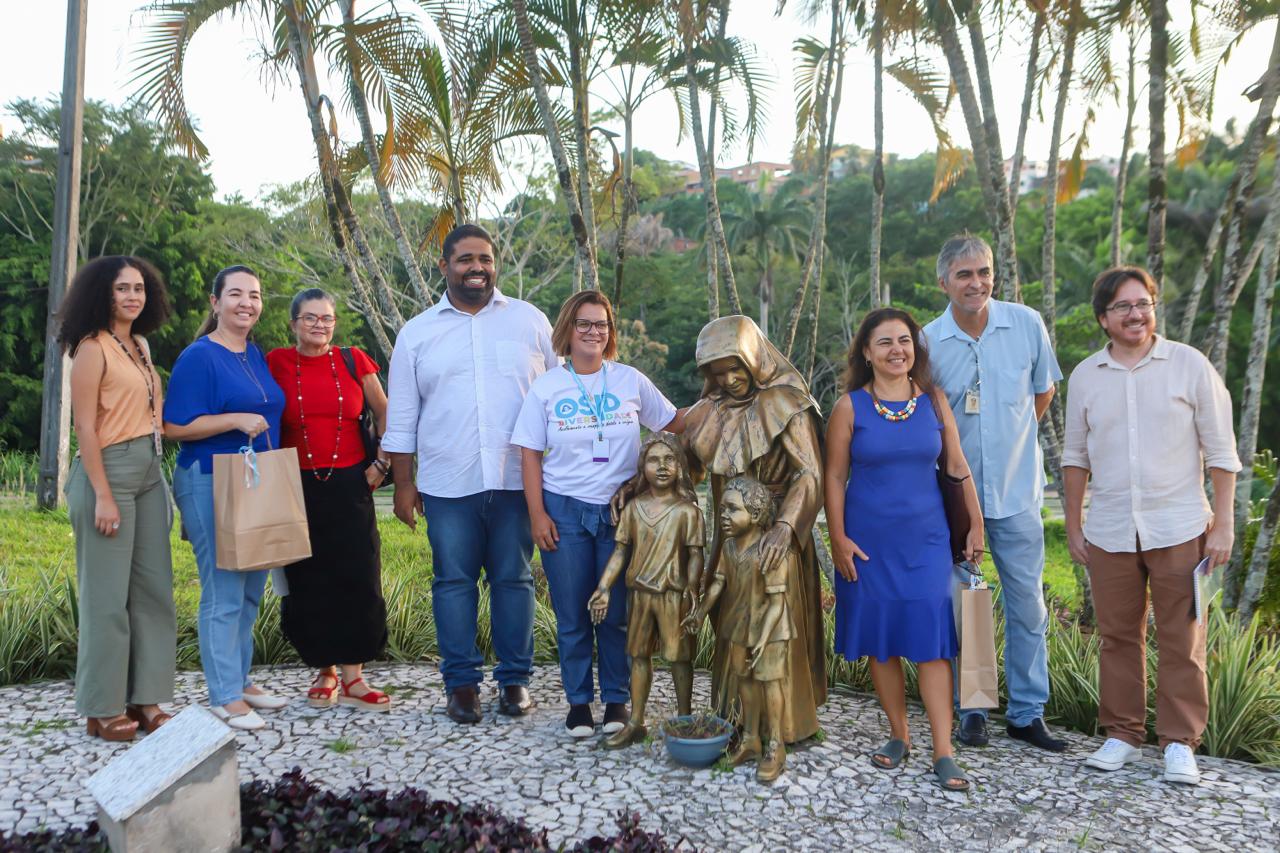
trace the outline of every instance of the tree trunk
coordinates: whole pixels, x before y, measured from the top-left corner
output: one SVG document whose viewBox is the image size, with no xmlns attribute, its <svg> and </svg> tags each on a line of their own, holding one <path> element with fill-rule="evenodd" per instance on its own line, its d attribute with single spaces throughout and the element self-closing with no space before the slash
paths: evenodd
<svg viewBox="0 0 1280 853">
<path fill-rule="evenodd" d="M 1147 269 L 1156 283 L 1158 292 L 1163 292 L 1163 256 L 1165 241 L 1166 191 L 1165 124 L 1165 106 L 1167 82 L 1168 48 L 1168 13 L 1166 0 L 1150 0 L 1149 8 L 1151 31 L 1150 53 L 1148 63 L 1149 153 L 1148 184 Z"/>
<path fill-rule="evenodd" d="M 1231 315 L 1246 282 L 1246 276 L 1242 275 L 1245 255 L 1243 232 L 1245 211 L 1253 196 L 1259 162 L 1265 147 L 1277 102 L 1280 98 L 1280 25 L 1278 23 L 1267 68 L 1263 78 L 1257 113 L 1247 132 L 1241 148 L 1243 154 L 1235 166 L 1241 181 L 1239 193 L 1235 197 L 1225 243 L 1221 277 L 1215 295 L 1213 316 L 1207 338 L 1207 356 L 1225 379 Z"/>
<path fill-rule="evenodd" d="M 1236 535 L 1229 575 L 1238 577 L 1243 567 L 1242 545 L 1249 514 L 1254 458 L 1256 451 L 1266 364 L 1271 333 L 1277 274 L 1280 263 L 1280 178 L 1274 175 L 1269 196 L 1269 210 L 1256 238 L 1262 249 L 1262 262 L 1256 284 L 1251 340 L 1240 403 L 1241 408 L 1237 452 L 1243 467 L 1236 477 L 1235 524 Z M 1248 583 L 1227 583 L 1227 589 L 1243 589 Z"/>
<path fill-rule="evenodd" d="M 1111 247 L 1110 264 L 1114 267 L 1121 264 L 1121 243 L 1123 231 L 1123 212 L 1124 198 L 1127 182 L 1128 165 L 1133 136 L 1133 130 L 1137 104 L 1135 85 L 1136 77 L 1136 39 L 1131 27 L 1129 31 L 1128 68 L 1128 81 L 1126 107 L 1126 123 L 1116 181 L 1111 230 Z"/>
<path fill-rule="evenodd" d="M 545 133 L 555 164 L 560 195 L 568 213 L 576 247 L 576 260 L 590 289 L 598 288 L 598 276 L 592 238 L 587 232 L 587 224 L 574 186 L 568 158 L 558 128 L 534 43 L 528 16 L 526 0 L 512 0 L 512 8 L 523 57 L 539 109 Z"/>
<path fill-rule="evenodd" d="M 627 238 L 629 222 L 635 200 L 635 193 L 633 181 L 634 167 L 634 147 L 632 106 L 629 102 L 625 107 L 624 124 L 624 146 L 622 188 L 623 198 L 621 214 L 619 219 L 617 244 L 615 251 L 614 289 L 613 300 L 615 313 L 621 311 Z"/>
<path fill-rule="evenodd" d="M 692 3 L 687 0 L 682 5 L 682 22 L 685 58 L 686 82 L 689 93 L 690 118 L 704 194 L 709 232 L 707 246 L 708 254 L 715 253 L 717 271 L 723 274 L 731 314 L 742 314 L 742 309 L 728 251 L 715 183 L 714 165 L 709 159 L 701 118 L 700 97 L 693 51 L 694 36 L 697 23 Z M 718 294 L 714 304 L 718 315 Z"/>
<path fill-rule="evenodd" d="M 759 284 L 759 297 L 760 307 L 759 311 L 760 327 L 766 337 L 769 337 L 769 320 L 770 304 L 772 300 L 772 286 L 770 265 L 766 262 Z"/>
<path fill-rule="evenodd" d="M 881 269 L 881 248 L 885 187 L 884 160 L 883 70 L 884 38 L 883 25 L 884 21 L 883 0 L 875 0 L 873 27 L 871 40 L 874 58 L 874 81 L 873 118 L 874 130 L 873 193 L 871 217 L 870 250 L 870 306 L 873 310 L 880 307 Z"/>
<path fill-rule="evenodd" d="M 1248 570 L 1241 593 L 1238 613 L 1246 623 L 1251 617 L 1262 592 L 1268 572 L 1270 557 L 1278 523 L 1280 523 L 1280 478 L 1278 478 L 1268 497 L 1265 511 L 1258 530 Z M 1236 534 L 1242 537 L 1244 531 L 1240 530 Z"/>
<path fill-rule="evenodd" d="M 1056 351 L 1056 216 L 1061 141 L 1065 111 L 1072 78 L 1074 54 L 1078 31 L 1078 24 L 1073 15 L 1067 23 L 1062 56 L 1062 62 L 1050 141 L 1044 207 L 1044 234 L 1042 244 L 1042 271 L 1043 303 L 1042 310 L 1052 350 Z"/>
<path fill-rule="evenodd" d="M 341 0 L 341 10 L 348 51 L 352 104 L 360 126 L 363 144 L 370 166 L 370 171 L 384 215 L 406 273 L 423 306 L 431 306 L 434 300 L 404 229 L 386 182 L 375 140 L 362 78 L 363 72 L 357 59 L 354 13 L 355 0 Z"/>
<path fill-rule="evenodd" d="M 574 26 L 568 44 L 570 83 L 572 93 L 574 130 L 577 153 L 577 191 L 586 233 L 590 246 L 590 258 L 598 258 L 594 204 L 590 174 L 590 115 L 588 81 L 582 54 L 585 40 L 585 3 L 580 0 L 569 0 L 574 14 L 570 21 Z M 590 287 L 598 287 L 598 281 L 593 281 Z"/>
<path fill-rule="evenodd" d="M 813 304 L 807 362 L 806 380 L 812 394 L 813 379 L 816 366 L 816 355 L 819 332 L 821 301 L 821 289 L 820 280 L 814 290 Z"/>
<path fill-rule="evenodd" d="M 979 6 L 976 2 L 968 14 L 968 27 L 974 60 L 974 69 L 981 99 L 983 126 L 990 163 L 990 174 L 996 206 L 994 221 L 997 241 L 996 260 L 1003 269 L 1000 279 L 1000 293 L 1016 302 L 1021 302 L 1020 279 L 1017 261 L 1014 222 L 1004 164 L 990 71 Z"/>
<path fill-rule="evenodd" d="M 338 169 L 320 111 L 321 102 L 310 37 L 310 26 L 298 6 L 298 0 L 292 0 L 284 11 L 289 45 L 305 101 L 320 170 L 328 189 L 326 201 L 331 197 L 342 224 L 373 283 L 371 289 L 356 272 L 353 287 L 357 282 L 370 307 L 376 301 L 380 308 L 379 322 L 398 330 L 405 322 L 396 305 L 393 291 L 381 272 L 376 259 L 364 235 L 357 215 L 338 176 Z M 343 246 L 349 246 L 344 239 Z"/>
<path fill-rule="evenodd" d="M 1224 230 L 1230 217 L 1234 199 L 1238 193 L 1242 174 L 1238 169 L 1233 176 L 1222 206 L 1215 218 L 1208 236 L 1201 262 L 1197 269 L 1191 288 L 1185 300 L 1182 319 L 1178 329 L 1178 340 L 1190 345 L 1203 292 L 1212 273 L 1215 260 L 1224 243 Z"/>
<path fill-rule="evenodd" d="M 79 213 L 83 140 L 84 86 L 88 0 L 70 0 L 67 5 L 63 84 L 60 119 L 49 288 L 46 303 L 46 323 L 37 498 L 38 508 L 45 510 L 55 509 L 62 498 L 69 467 L 71 421 L 70 360 L 57 342 L 59 322 L 58 312 L 66 290 L 76 271 L 79 254 Z"/>
<path fill-rule="evenodd" d="M 790 311 L 782 349 L 787 358 L 791 358 L 800 317 L 810 285 L 820 286 L 824 249 L 827 200 L 835 121 L 841 100 L 844 65 L 842 3 L 832 2 L 831 37 L 828 48 L 827 65 L 817 111 L 819 142 L 818 187 L 814 201 L 813 217 L 800 286 Z"/>
<path fill-rule="evenodd" d="M 1024 160 L 1025 141 L 1035 89 L 1040 43 L 1045 26 L 1044 14 L 1033 11 L 1035 17 L 1029 54 L 1018 132 L 1009 180 L 1009 201 L 1012 214 L 1016 217 L 1021 170 Z"/>
</svg>

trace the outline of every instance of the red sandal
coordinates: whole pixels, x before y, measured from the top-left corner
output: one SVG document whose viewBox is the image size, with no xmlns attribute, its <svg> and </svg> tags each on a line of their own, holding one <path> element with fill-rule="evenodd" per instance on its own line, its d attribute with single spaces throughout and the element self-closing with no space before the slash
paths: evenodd
<svg viewBox="0 0 1280 853">
<path fill-rule="evenodd" d="M 359 696 L 352 696 L 349 691 L 351 686 L 364 681 L 362 675 L 349 682 L 342 682 L 342 694 L 338 699 L 339 704 L 345 705 L 367 711 L 382 712 L 389 711 L 391 704 L 391 698 L 384 693 L 373 689 L 368 689 L 366 693 Z"/>
<path fill-rule="evenodd" d="M 331 671 L 320 671 L 307 693 L 307 702 L 310 707 L 323 709 L 331 707 L 337 700 L 337 696 L 339 685 L 339 678 L 336 672 Z M 332 679 L 332 686 L 319 686 L 323 681 Z"/>
</svg>

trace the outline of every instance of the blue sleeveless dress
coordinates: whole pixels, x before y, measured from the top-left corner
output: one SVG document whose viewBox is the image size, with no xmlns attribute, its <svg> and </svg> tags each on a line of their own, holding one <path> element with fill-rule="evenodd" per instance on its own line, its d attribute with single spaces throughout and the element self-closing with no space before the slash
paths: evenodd
<svg viewBox="0 0 1280 853">
<path fill-rule="evenodd" d="M 928 394 L 919 396 L 915 413 L 905 421 L 891 422 L 877 414 L 870 394 L 862 388 L 850 393 L 854 414 L 854 428 L 850 447 L 851 471 L 846 493 L 845 532 L 871 559 L 854 559 L 859 580 L 849 583 L 837 573 L 835 580 L 835 651 L 850 660 L 869 655 L 882 662 L 895 655 L 917 662 L 954 658 L 959 653 L 951 596 L 952 572 L 948 528 L 935 472 L 942 441 L 942 426 Z M 903 410 L 905 402 L 881 402 L 890 409 Z"/>
</svg>

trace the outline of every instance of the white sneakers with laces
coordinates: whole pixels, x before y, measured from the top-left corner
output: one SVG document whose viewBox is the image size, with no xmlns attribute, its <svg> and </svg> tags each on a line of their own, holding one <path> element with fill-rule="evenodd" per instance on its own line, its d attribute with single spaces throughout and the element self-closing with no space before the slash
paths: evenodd
<svg viewBox="0 0 1280 853">
<path fill-rule="evenodd" d="M 1164 780 L 1170 782 L 1191 785 L 1199 784 L 1200 777 L 1193 750 L 1184 743 L 1169 743 L 1164 750 Z M 1108 738 L 1100 748 L 1085 760 L 1085 765 L 1104 771 L 1113 771 L 1121 769 L 1126 764 L 1138 761 L 1143 757 L 1140 749 L 1116 738 Z"/>
<path fill-rule="evenodd" d="M 1188 745 L 1180 743 L 1170 743 L 1164 749 L 1164 777 L 1166 781 L 1190 785 L 1197 785 L 1200 781 L 1200 776 L 1194 754 Z"/>
<path fill-rule="evenodd" d="M 1108 738 L 1102 746 L 1085 761 L 1085 765 L 1105 771 L 1113 771 L 1121 769 L 1125 764 L 1140 760 L 1142 756 L 1141 750 L 1121 740 L 1114 738 Z"/>
</svg>

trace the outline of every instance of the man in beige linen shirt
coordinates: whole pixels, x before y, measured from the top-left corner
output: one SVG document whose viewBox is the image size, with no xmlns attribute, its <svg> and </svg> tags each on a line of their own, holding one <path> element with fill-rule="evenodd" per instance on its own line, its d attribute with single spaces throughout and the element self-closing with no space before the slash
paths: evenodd
<svg viewBox="0 0 1280 853">
<path fill-rule="evenodd" d="M 1109 738 L 1085 763 L 1109 771 L 1140 758 L 1146 731 L 1145 639 L 1149 588 L 1159 639 L 1156 730 L 1165 759 L 1165 780 L 1190 784 L 1200 781 L 1193 754 L 1205 729 L 1208 711 L 1204 629 L 1194 618 L 1194 568 L 1206 557 L 1211 571 L 1227 562 L 1233 545 L 1234 474 L 1241 468 L 1233 433 L 1230 395 L 1210 363 L 1197 349 L 1156 336 L 1156 286 L 1147 272 L 1135 266 L 1104 271 L 1093 285 L 1093 311 L 1111 342 L 1074 369 L 1068 387 L 1066 438 L 1063 456 L 1066 525 L 1070 555 L 1088 568 L 1101 637 L 1099 721 Z M 1084 491 L 1092 476 L 1091 510 L 1082 528 Z M 1210 471 L 1215 499 L 1211 508 L 1203 486 L 1205 467 Z"/>
</svg>

